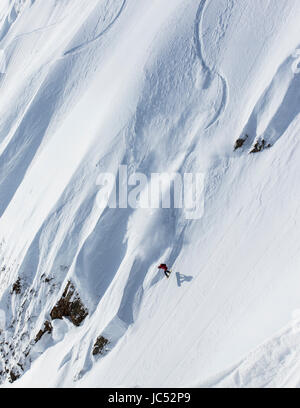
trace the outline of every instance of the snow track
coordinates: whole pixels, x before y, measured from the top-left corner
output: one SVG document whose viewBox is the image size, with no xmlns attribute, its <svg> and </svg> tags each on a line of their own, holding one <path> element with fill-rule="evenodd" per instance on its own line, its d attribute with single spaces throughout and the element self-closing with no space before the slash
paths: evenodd
<svg viewBox="0 0 300 408">
<path fill-rule="evenodd" d="M 72 49 L 65 51 L 63 55 L 65 56 L 72 55 L 75 53 L 79 52 L 84 48 L 88 46 L 93 43 L 99 39 L 109 30 L 110 30 L 117 20 L 121 15 L 126 5 L 126 0 L 122 0 L 120 1 L 121 5 L 119 9 L 115 14 L 114 16 L 110 18 L 108 23 L 105 21 L 107 16 L 100 14 L 104 21 L 106 25 L 106 27 L 102 29 L 100 33 L 98 34 L 92 39 L 84 43 L 74 47 Z M 116 2 L 109 1 L 107 0 L 108 4 L 103 7 L 109 9 L 109 3 L 113 3 L 115 8 L 115 6 Z M 100 2 L 100 11 L 102 11 L 102 5 Z M 95 12 L 97 15 L 97 11 L 93 11 L 93 15 Z"/>
<path fill-rule="evenodd" d="M 195 29 L 194 38 L 196 50 L 206 76 L 205 83 L 205 88 L 209 86 L 217 77 L 218 85 L 221 95 L 220 100 L 221 98 L 220 106 L 217 110 L 215 114 L 206 127 L 206 129 L 210 128 L 221 116 L 224 112 L 226 108 L 228 96 L 228 85 L 226 80 L 223 76 L 216 72 L 215 68 L 209 66 L 205 60 L 204 52 L 203 50 L 205 46 L 203 42 L 203 35 L 202 24 L 206 7 L 209 0 L 201 0 L 200 4 L 197 11 L 195 22 Z"/>
</svg>

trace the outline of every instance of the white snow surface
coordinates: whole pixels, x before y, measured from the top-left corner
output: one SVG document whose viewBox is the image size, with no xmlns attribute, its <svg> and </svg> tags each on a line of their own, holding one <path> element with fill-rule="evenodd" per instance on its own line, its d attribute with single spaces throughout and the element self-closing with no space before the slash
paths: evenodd
<svg viewBox="0 0 300 408">
<path fill-rule="evenodd" d="M 14 344 L 14 354 L 8 352 L 10 370 L 22 363 L 21 377 L 12 384 L 6 379 L 2 386 L 17 387 L 295 387 L 300 385 L 300 328 L 295 314 L 300 307 L 300 189 L 298 177 L 300 173 L 300 75 L 295 72 L 300 44 L 300 0 L 0 0 L 0 344 Z M 201 219 L 187 220 L 182 209 L 101 209 L 97 204 L 99 172 L 111 172 L 117 176 L 119 164 L 127 164 L 130 172 L 204 173 L 204 213 Z M 54 331 L 35 344 L 34 339 L 70 279 L 89 313 L 78 328 L 67 319 L 52 321 Z M 108 353 L 92 356 L 93 345 L 100 334 L 109 340 Z M 256 154 L 248 154 L 260 137 L 272 146 Z M 173 268 L 168 281 L 156 267 L 163 261 Z M 247 134 L 248 138 L 241 149 L 233 150 L 234 142 Z M 12 293 L 12 286 L 20 277 L 22 294 Z M 5 366 L 4 345 L 0 354 L 0 372 Z"/>
</svg>

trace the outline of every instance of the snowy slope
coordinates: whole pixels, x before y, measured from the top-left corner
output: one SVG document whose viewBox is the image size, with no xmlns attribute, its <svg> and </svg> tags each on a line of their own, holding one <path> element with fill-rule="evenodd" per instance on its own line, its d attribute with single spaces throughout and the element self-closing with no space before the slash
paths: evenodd
<svg viewBox="0 0 300 408">
<path fill-rule="evenodd" d="M 298 242 L 300 189 L 297 180 L 299 170 L 300 82 L 295 51 L 300 45 L 300 2 L 296 0 L 171 0 L 84 0 L 6 0 L 0 4 L 0 49 L 6 64 L 0 75 L 0 370 L 4 386 L 22 386 L 79 387 L 132 386 L 297 386 L 300 381 L 300 368 L 297 364 L 299 332 L 289 327 L 293 313 L 300 305 L 300 246 Z M 98 177 L 101 172 L 110 172 L 117 176 L 120 164 L 128 165 L 129 173 L 141 172 L 147 175 L 157 172 L 201 173 L 205 174 L 204 211 L 202 219 L 188 220 L 184 209 L 101 209 L 97 203 Z M 77 327 L 67 318 L 53 320 L 53 308 L 64 295 L 68 282 L 72 282 L 77 297 L 88 314 Z M 95 356 L 92 352 L 96 340 L 100 335 L 109 340 L 106 353 Z M 156 268 L 161 261 L 173 266 L 169 281 Z M 46 321 L 51 323 L 52 331 L 35 340 Z M 255 145 L 260 147 L 263 139 L 266 148 L 254 154 L 249 154 Z M 242 147 L 234 151 L 235 141 L 244 140 Z"/>
<path fill-rule="evenodd" d="M 233 388 L 246 387 L 250 388 L 265 387 L 274 387 L 299 388 L 299 338 L 300 334 L 299 327 L 299 309 L 295 319 L 275 336 L 267 341 L 249 354 L 238 363 L 229 369 L 203 383 L 195 385 L 198 387 L 210 387 Z"/>
</svg>

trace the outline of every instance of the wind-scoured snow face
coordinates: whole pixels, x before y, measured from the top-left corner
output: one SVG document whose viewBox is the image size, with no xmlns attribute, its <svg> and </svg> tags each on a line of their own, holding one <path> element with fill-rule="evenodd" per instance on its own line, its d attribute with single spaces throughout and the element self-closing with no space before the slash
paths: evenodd
<svg viewBox="0 0 300 408">
<path fill-rule="evenodd" d="M 297 181 L 299 170 L 299 86 L 300 6 L 299 0 L 252 0 L 175 0 L 171 1 L 97 0 L 49 0 L 1 1 L 0 17 L 0 377 L 5 386 L 88 386 L 234 386 L 278 386 L 299 383 L 299 370 L 285 358 L 282 375 L 275 375 L 276 366 L 281 364 L 282 347 L 277 348 L 277 338 L 286 339 L 294 356 L 299 352 L 295 345 L 296 335 L 289 336 L 288 330 L 276 333 L 289 323 L 300 299 L 298 231 L 300 190 Z M 192 194 L 195 186 L 185 175 L 202 175 L 200 217 L 188 217 L 187 208 L 170 204 L 170 208 L 138 208 L 126 203 L 127 194 L 152 192 L 149 182 L 152 174 L 168 174 L 172 183 L 170 194 L 183 179 L 186 194 Z M 117 206 L 99 205 L 102 175 L 109 175 L 116 183 Z M 163 262 L 173 270 L 168 280 L 156 267 Z M 252 370 L 263 367 L 259 379 L 253 381 Z M 125 165 L 128 173 L 124 184 L 120 171 Z M 138 177 L 146 182 L 137 192 Z M 271 354 L 275 346 L 278 359 Z"/>
</svg>

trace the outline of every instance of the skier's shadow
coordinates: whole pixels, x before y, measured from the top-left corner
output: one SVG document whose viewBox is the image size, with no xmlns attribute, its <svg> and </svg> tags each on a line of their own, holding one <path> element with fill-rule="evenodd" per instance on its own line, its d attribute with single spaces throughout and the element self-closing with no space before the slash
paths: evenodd
<svg viewBox="0 0 300 408">
<path fill-rule="evenodd" d="M 191 276 L 189 276 L 181 274 L 178 272 L 176 272 L 176 276 L 177 282 L 178 287 L 180 287 L 183 285 L 181 284 L 185 282 L 189 282 L 194 278 Z"/>
</svg>

